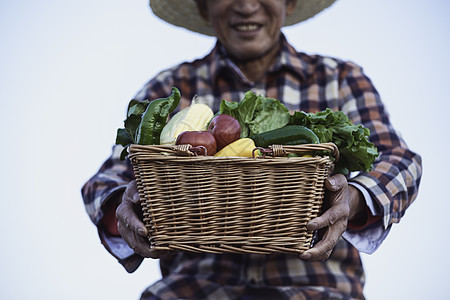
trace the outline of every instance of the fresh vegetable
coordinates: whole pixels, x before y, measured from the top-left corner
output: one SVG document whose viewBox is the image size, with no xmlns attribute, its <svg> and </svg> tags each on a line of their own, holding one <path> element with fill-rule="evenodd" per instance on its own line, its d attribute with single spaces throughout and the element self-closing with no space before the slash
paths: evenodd
<svg viewBox="0 0 450 300">
<path fill-rule="evenodd" d="M 177 137 L 176 144 L 177 145 L 189 144 L 194 147 L 202 146 L 206 148 L 207 152 L 201 154 L 213 156 L 216 152 L 217 147 L 215 139 L 213 135 L 207 131 L 184 131 Z"/>
<path fill-rule="evenodd" d="M 116 143 L 126 147 L 121 155 L 122 160 L 127 155 L 126 146 L 133 143 L 138 144 L 146 144 L 173 143 L 174 138 L 177 144 L 190 144 L 194 146 L 203 146 L 208 149 L 208 155 L 215 155 L 219 144 L 220 155 L 226 150 L 227 155 L 235 154 L 244 148 L 242 138 L 253 137 L 257 146 L 266 147 L 272 144 L 282 144 L 321 143 L 332 142 L 336 144 L 340 153 L 340 158 L 335 165 L 335 172 L 345 174 L 355 171 L 369 171 L 378 154 L 377 148 L 369 140 L 370 130 L 359 124 L 353 124 L 344 112 L 328 109 L 315 113 L 308 113 L 301 111 L 290 114 L 289 110 L 278 100 L 257 95 L 250 91 L 246 92 L 243 100 L 237 103 L 222 100 L 217 118 L 213 123 L 211 110 L 205 106 L 197 112 L 188 110 L 177 113 L 166 126 L 166 121 L 169 114 L 178 106 L 181 96 L 179 90 L 173 86 L 172 93 L 168 98 L 140 101 L 134 100 L 130 101 L 124 126 L 117 131 Z M 231 143 L 232 138 L 223 138 L 216 132 L 219 128 L 232 127 L 236 130 L 237 125 L 221 126 L 217 120 L 226 119 L 225 115 L 232 116 L 239 124 L 241 138 Z M 194 130 L 198 124 L 206 125 L 211 120 L 210 127 L 203 127 L 199 130 Z M 179 134 L 182 129 L 192 133 L 187 134 L 183 137 Z M 241 145 L 232 150 L 231 145 Z M 228 146 L 223 146 L 228 142 Z"/>
<path fill-rule="evenodd" d="M 144 142 L 150 142 L 154 144 L 159 144 L 159 134 L 164 126 L 165 126 L 168 114 L 174 110 L 178 106 L 181 94 L 177 88 L 173 87 L 172 90 L 172 94 L 167 98 L 156 99 L 151 102 L 149 100 L 139 101 L 134 99 L 129 102 L 127 112 L 127 117 L 124 123 L 124 128 L 120 128 L 117 130 L 116 143 L 125 147 L 120 156 L 123 161 L 127 154 L 127 146 L 131 144 L 136 144 Z M 150 136 L 144 138 L 143 134 L 144 132 Z M 145 121 L 143 121 L 145 115 Z"/>
<path fill-rule="evenodd" d="M 287 145 L 310 144 L 315 144 L 319 143 L 319 138 L 315 135 L 313 131 L 309 129 L 304 126 L 298 125 L 289 125 L 284 127 L 265 132 L 252 136 L 251 135 L 251 139 L 255 141 L 256 146 L 261 147 L 267 147 L 274 144 L 281 145 Z"/>
<path fill-rule="evenodd" d="M 217 145 L 217 149 L 219 150 L 231 143 L 239 139 L 241 132 L 241 128 L 239 122 L 233 117 L 229 115 L 225 114 L 221 114 L 215 116 L 211 121 L 207 130 L 215 137 Z"/>
<path fill-rule="evenodd" d="M 141 116 L 145 111 L 150 101 L 147 100 L 143 101 L 134 100 L 134 99 L 129 102 L 127 113 L 127 117 L 124 123 L 124 128 L 119 128 L 117 131 L 116 144 L 126 146 L 130 144 L 135 143 L 136 132 L 141 120 Z"/>
<path fill-rule="evenodd" d="M 180 111 L 173 116 L 162 130 L 160 137 L 160 145 L 174 145 L 179 134 L 185 131 L 206 131 L 208 127 L 208 123 L 210 122 L 214 115 L 212 109 L 208 106 L 204 104 L 200 103 L 192 103 L 190 106 Z"/>
<path fill-rule="evenodd" d="M 169 97 L 157 99 L 150 102 L 142 116 L 141 121 L 138 127 L 136 134 L 136 140 L 137 144 L 144 145 L 160 144 L 160 135 L 163 128 L 166 124 L 167 118 L 170 113 L 178 106 L 181 95 L 177 88 L 173 87 L 172 89 L 172 93 Z"/>
<path fill-rule="evenodd" d="M 275 99 L 257 95 L 250 91 L 248 91 L 240 102 L 229 102 L 225 100 L 221 100 L 220 109 L 218 114 L 227 114 L 232 116 L 239 121 L 241 129 L 241 137 L 247 137 L 286 126 L 289 122 L 291 117 L 289 110 L 279 101 Z"/>
<path fill-rule="evenodd" d="M 315 113 L 296 112 L 292 115 L 290 123 L 304 126 L 309 128 L 318 136 L 320 143 L 333 142 L 338 147 L 340 154 L 340 159 L 336 162 L 335 169 L 335 173 L 340 173 L 347 174 L 354 171 L 370 171 L 373 163 L 378 155 L 377 148 L 368 139 L 370 133 L 369 129 L 364 127 L 360 124 L 356 125 L 351 122 L 346 114 L 341 111 L 334 111 L 328 108 L 326 110 Z"/>
<path fill-rule="evenodd" d="M 254 147 L 255 149 L 255 144 L 253 140 L 249 138 L 241 138 L 229 144 L 223 148 L 218 152 L 214 155 L 217 157 L 228 157 L 232 156 L 245 157 L 252 157 L 253 153 L 252 154 Z"/>
</svg>

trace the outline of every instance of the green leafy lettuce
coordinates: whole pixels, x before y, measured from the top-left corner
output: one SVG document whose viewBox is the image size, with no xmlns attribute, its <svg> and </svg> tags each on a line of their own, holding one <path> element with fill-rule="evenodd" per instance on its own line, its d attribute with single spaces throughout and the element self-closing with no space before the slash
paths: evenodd
<svg viewBox="0 0 450 300">
<path fill-rule="evenodd" d="M 315 113 L 295 112 L 291 117 L 290 124 L 302 125 L 311 129 L 318 137 L 321 143 L 333 142 L 338 147 L 340 154 L 340 158 L 335 165 L 335 172 L 345 174 L 355 171 L 371 171 L 373 163 L 378 155 L 377 148 L 368 139 L 370 133 L 369 129 L 359 124 L 355 125 L 349 119 L 346 114 L 341 111 L 334 111 L 328 108 L 326 110 Z"/>
<path fill-rule="evenodd" d="M 232 116 L 239 121 L 241 128 L 241 137 L 247 137 L 264 132 L 283 127 L 289 123 L 291 116 L 289 110 L 278 100 L 254 94 L 252 91 L 248 91 L 240 102 L 229 102 L 225 100 L 222 100 L 220 106 L 219 114 L 227 114 Z"/>
</svg>

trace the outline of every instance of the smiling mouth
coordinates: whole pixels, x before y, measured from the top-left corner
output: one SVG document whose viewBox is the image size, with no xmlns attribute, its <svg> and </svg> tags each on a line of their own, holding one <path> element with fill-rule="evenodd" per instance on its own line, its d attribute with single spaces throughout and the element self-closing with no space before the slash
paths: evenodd
<svg viewBox="0 0 450 300">
<path fill-rule="evenodd" d="M 250 32 L 258 30 L 258 29 L 263 26 L 259 24 L 238 24 L 232 27 L 234 28 L 234 29 L 240 32 Z"/>
</svg>

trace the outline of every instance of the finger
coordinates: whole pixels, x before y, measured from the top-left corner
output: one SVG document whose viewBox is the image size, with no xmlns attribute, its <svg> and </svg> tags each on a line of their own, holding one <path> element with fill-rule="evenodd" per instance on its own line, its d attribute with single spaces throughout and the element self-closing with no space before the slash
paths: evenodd
<svg viewBox="0 0 450 300">
<path fill-rule="evenodd" d="M 116 216 L 118 220 L 118 223 L 127 227 L 132 231 L 135 232 L 144 237 L 148 236 L 148 231 L 141 219 L 138 216 L 134 208 L 135 204 L 130 201 L 123 201 L 118 207 L 116 211 Z"/>
<path fill-rule="evenodd" d="M 157 250 L 152 247 L 148 239 L 138 235 L 127 227 L 123 225 L 119 224 L 119 231 L 125 241 L 134 252 L 144 257 L 149 258 L 157 259 L 157 258 L 173 256 L 178 252 L 175 251 L 161 250 Z"/>
<path fill-rule="evenodd" d="M 329 228 L 326 231 L 321 241 L 320 241 L 312 248 L 306 251 L 300 255 L 301 259 L 309 261 L 322 261 L 328 259 L 340 238 L 342 234 L 341 230 L 342 226 L 337 225 Z"/>
<path fill-rule="evenodd" d="M 329 207 L 322 215 L 311 220 L 307 225 L 307 230 L 316 230 L 335 224 L 342 219 L 347 219 L 349 214 L 349 206 L 347 198 L 347 189 L 348 187 L 346 178 L 342 174 L 338 174 L 327 178 L 325 184 L 328 190 L 327 199 Z"/>
<path fill-rule="evenodd" d="M 157 258 L 157 257 L 151 248 L 151 245 L 148 239 L 144 237 L 139 235 L 135 232 L 131 230 L 131 229 L 120 223 L 119 222 L 118 228 L 120 233 L 124 240 L 135 253 L 139 254 L 144 257 L 151 258 Z"/>
<path fill-rule="evenodd" d="M 347 220 L 348 215 L 349 211 L 348 206 L 344 204 L 346 203 L 342 203 L 331 207 L 322 214 L 322 215 L 315 218 L 310 221 L 307 225 L 307 229 L 312 231 L 327 227 L 337 223 L 341 220 Z"/>
<path fill-rule="evenodd" d="M 154 258 L 154 259 L 158 258 L 162 258 L 169 257 L 176 255 L 178 252 L 173 250 L 159 250 L 151 249 L 151 254 L 150 258 Z"/>
<path fill-rule="evenodd" d="M 341 174 L 336 174 L 329 177 L 325 180 L 325 188 L 330 191 L 334 192 L 347 186 L 347 180 L 345 176 Z"/>
<path fill-rule="evenodd" d="M 129 200 L 133 203 L 136 204 L 140 203 L 140 199 L 138 191 L 137 184 L 135 180 L 132 180 L 127 186 L 124 195 L 124 199 L 128 199 Z"/>
<path fill-rule="evenodd" d="M 159 257 L 158 253 L 155 253 L 150 244 L 148 241 L 149 240 L 142 240 L 144 239 L 140 236 L 138 236 L 138 238 L 136 241 L 135 247 L 133 249 L 135 252 L 146 258 L 159 258 Z"/>
</svg>

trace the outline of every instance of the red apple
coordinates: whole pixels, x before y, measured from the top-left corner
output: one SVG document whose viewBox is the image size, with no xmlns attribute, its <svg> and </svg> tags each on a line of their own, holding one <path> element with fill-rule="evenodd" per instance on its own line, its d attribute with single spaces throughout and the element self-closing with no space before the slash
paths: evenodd
<svg viewBox="0 0 450 300">
<path fill-rule="evenodd" d="M 214 137 L 210 132 L 206 131 L 185 131 L 178 135 L 176 141 L 176 145 L 189 144 L 195 147 L 201 146 L 205 147 L 207 151 L 206 155 L 212 156 L 216 153 L 217 149 L 216 141 Z"/>
<path fill-rule="evenodd" d="M 208 128 L 208 131 L 213 135 L 216 140 L 217 146 L 217 150 L 219 150 L 231 143 L 240 138 L 241 130 L 240 124 L 239 124 L 238 120 L 231 116 L 226 114 L 221 114 L 216 116 L 212 119 Z"/>
</svg>

